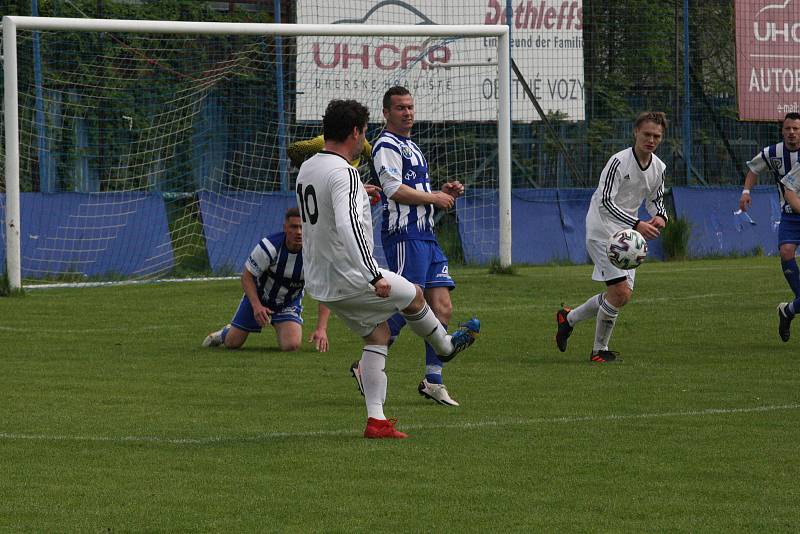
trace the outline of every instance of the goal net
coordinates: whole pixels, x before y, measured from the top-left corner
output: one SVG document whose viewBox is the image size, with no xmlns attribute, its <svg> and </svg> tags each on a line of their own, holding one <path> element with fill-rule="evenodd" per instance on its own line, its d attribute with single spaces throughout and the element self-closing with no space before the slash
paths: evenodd
<svg viewBox="0 0 800 534">
<path fill-rule="evenodd" d="M 393 85 L 406 85 L 415 97 L 417 123 L 412 135 L 427 157 L 433 189 L 454 178 L 466 184 L 468 193 L 451 212 L 438 214 L 440 238 L 453 259 L 480 262 L 501 256 L 501 169 L 508 175 L 508 132 L 501 126 L 503 85 L 497 81 L 508 77 L 504 27 L 453 26 L 285 25 L 90 20 L 3 17 L 4 55 L 3 175 L 0 179 L 0 214 L 3 218 L 1 259 L 13 287 L 19 283 L 64 282 L 70 283 L 237 274 L 253 246 L 264 236 L 281 230 L 285 209 L 296 205 L 293 188 L 303 143 L 321 135 L 321 117 L 330 98 L 355 98 L 370 108 L 368 140 L 376 138 L 382 127 L 381 97 Z M 368 158 L 361 158 L 362 179 L 369 180 Z M 376 257 L 383 259 L 376 230 Z M 374 210 L 374 224 L 379 227 L 380 209 Z"/>
</svg>

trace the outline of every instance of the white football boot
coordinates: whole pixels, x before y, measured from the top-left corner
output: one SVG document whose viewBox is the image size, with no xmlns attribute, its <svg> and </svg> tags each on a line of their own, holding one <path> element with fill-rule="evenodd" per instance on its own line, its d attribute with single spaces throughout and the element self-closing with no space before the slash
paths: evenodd
<svg viewBox="0 0 800 534">
<path fill-rule="evenodd" d="M 351 366 L 350 372 L 352 376 L 355 380 L 358 388 L 361 395 L 364 396 L 364 392 L 363 383 L 361 372 L 359 366 L 359 361 L 355 361 Z"/>
<path fill-rule="evenodd" d="M 202 343 L 202 347 L 217 347 L 223 345 L 222 334 L 223 329 L 219 330 L 211 333 L 206 336 Z"/>
<path fill-rule="evenodd" d="M 440 404 L 450 406 L 459 406 L 458 402 L 451 398 L 445 385 L 441 384 L 434 384 L 430 383 L 425 379 L 420 383 L 418 387 L 419 394 Z"/>
</svg>

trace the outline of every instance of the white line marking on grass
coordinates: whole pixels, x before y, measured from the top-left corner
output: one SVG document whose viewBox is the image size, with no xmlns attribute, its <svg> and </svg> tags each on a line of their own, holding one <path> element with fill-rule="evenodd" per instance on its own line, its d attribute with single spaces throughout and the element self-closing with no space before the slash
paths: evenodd
<svg viewBox="0 0 800 534">
<path fill-rule="evenodd" d="M 800 404 L 759 406 L 746 408 L 712 408 L 697 410 L 656 413 L 573 416 L 490 420 L 452 424 L 403 425 L 403 430 L 428 429 L 477 429 L 493 427 L 522 426 L 591 422 L 638 420 L 678 417 L 693 417 L 799 410 Z M 361 435 L 361 431 L 354 431 L 350 429 L 298 432 L 274 432 L 251 436 L 226 436 L 191 438 L 173 438 L 154 436 L 90 436 L 31 434 L 0 432 L 0 441 L 88 442 L 97 442 L 118 444 L 125 443 L 147 443 L 177 445 L 203 445 L 223 443 L 250 442 L 264 442 L 278 439 Z"/>
<path fill-rule="evenodd" d="M 722 293 L 699 294 L 680 296 L 652 297 L 637 298 L 635 294 L 628 306 L 647 304 L 662 302 L 670 302 L 689 301 L 724 298 L 729 299 L 741 299 L 743 294 L 740 292 L 726 292 Z M 505 304 L 499 306 L 487 305 L 481 305 L 477 311 L 502 311 L 532 309 L 557 309 L 553 303 L 558 301 L 553 300 L 546 303 L 539 303 L 529 302 L 521 304 L 513 304 L 509 305 Z M 774 295 L 776 298 L 787 295 L 787 290 L 758 291 L 758 296 L 767 296 Z"/>
<path fill-rule="evenodd" d="M 142 280 L 128 280 L 97 282 L 54 283 L 49 283 L 26 285 L 24 290 L 62 289 L 66 288 L 71 289 L 123 286 L 164 284 L 192 282 L 210 282 L 236 280 L 240 278 L 239 276 L 225 276 L 221 277 L 181 278 L 156 279 Z"/>
</svg>

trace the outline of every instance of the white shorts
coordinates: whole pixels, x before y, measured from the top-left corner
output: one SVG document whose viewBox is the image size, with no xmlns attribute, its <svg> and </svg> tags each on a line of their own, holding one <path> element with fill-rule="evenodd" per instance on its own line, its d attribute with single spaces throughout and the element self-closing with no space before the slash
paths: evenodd
<svg viewBox="0 0 800 534">
<path fill-rule="evenodd" d="M 401 310 L 407 308 L 416 296 L 416 286 L 401 276 L 388 270 L 380 269 L 381 274 L 391 285 L 390 297 L 384 298 L 378 297 L 372 288 L 368 287 L 363 293 L 337 301 L 330 301 L 323 303 L 329 308 L 353 331 L 362 337 L 368 336 L 376 327 Z"/>
<path fill-rule="evenodd" d="M 624 270 L 620 269 L 612 264 L 608 258 L 606 250 L 606 242 L 602 241 L 587 239 L 586 243 L 587 251 L 591 258 L 594 264 L 594 270 L 592 276 L 592 280 L 604 282 L 620 278 L 626 278 L 629 287 L 633 291 L 636 269 Z"/>
</svg>

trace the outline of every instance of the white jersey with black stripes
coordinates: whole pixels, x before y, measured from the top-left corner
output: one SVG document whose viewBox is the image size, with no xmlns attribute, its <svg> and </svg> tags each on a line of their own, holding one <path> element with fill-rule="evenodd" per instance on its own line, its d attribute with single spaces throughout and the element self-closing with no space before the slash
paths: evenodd
<svg viewBox="0 0 800 534">
<path fill-rule="evenodd" d="M 341 300 L 364 292 L 371 282 L 380 275 L 379 267 L 373 255 L 373 236 L 370 203 L 358 172 L 345 158 L 332 152 L 321 151 L 302 164 L 297 178 L 296 195 L 303 223 L 303 252 L 306 290 L 316 300 L 325 302 Z"/>
<path fill-rule="evenodd" d="M 634 154 L 633 148 L 628 148 L 612 155 L 601 174 L 599 184 L 592 197 L 586 220 L 586 240 L 606 241 L 609 236 L 622 229 L 634 227 L 639 220 L 638 212 L 642 202 L 646 200 L 646 208 L 651 216 L 660 215 L 666 222 L 667 216 L 664 201 L 664 184 L 666 164 L 653 153 L 649 166 L 642 168 Z"/>
</svg>

